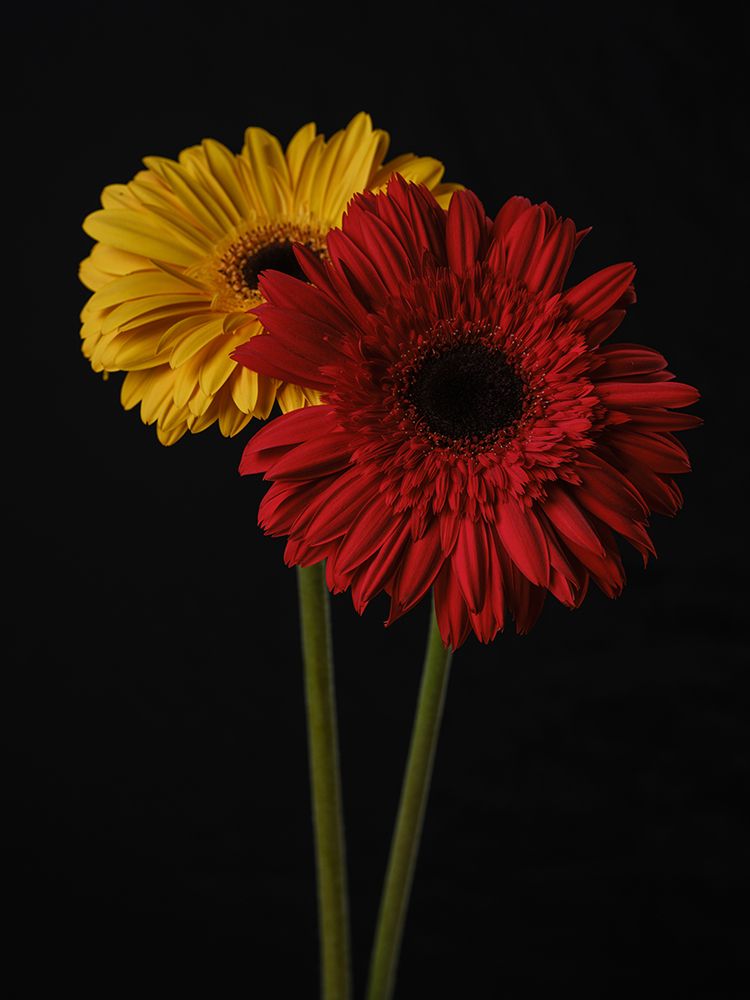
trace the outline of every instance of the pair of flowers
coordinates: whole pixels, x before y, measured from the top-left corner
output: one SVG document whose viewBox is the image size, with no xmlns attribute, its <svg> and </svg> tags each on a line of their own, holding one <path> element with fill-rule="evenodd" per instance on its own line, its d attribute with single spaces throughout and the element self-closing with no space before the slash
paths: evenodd
<svg viewBox="0 0 750 1000">
<path fill-rule="evenodd" d="M 472 633 L 488 643 L 511 616 L 522 633 L 531 628 L 549 592 L 569 608 L 579 607 L 592 580 L 610 597 L 620 593 L 625 579 L 616 537 L 626 538 L 646 559 L 654 550 L 647 530 L 650 511 L 673 516 L 682 504 L 674 476 L 689 469 L 686 452 L 674 434 L 700 421 L 679 411 L 699 398 L 694 388 L 675 381 L 660 353 L 639 345 L 607 342 L 635 300 L 633 264 L 615 264 L 565 290 L 566 275 L 583 232 L 547 205 L 514 196 L 490 219 L 474 194 L 441 182 L 443 166 L 430 158 L 404 156 L 383 164 L 389 138 L 361 114 L 326 143 L 311 124 L 298 131 L 285 151 L 263 129 L 249 129 L 240 156 L 211 140 L 182 152 L 178 162 L 152 156 L 131 184 L 105 188 L 101 210 L 88 217 L 84 229 L 99 242 L 81 268 L 81 278 L 94 292 L 83 312 L 84 351 L 96 371 L 127 371 L 121 397 L 126 408 L 138 405 L 165 445 L 217 423 L 225 436 L 240 432 L 253 416 L 267 418 L 276 399 L 284 412 L 253 436 L 243 455 L 241 473 L 262 473 L 272 484 L 259 510 L 265 532 L 288 537 L 285 558 L 290 565 L 325 562 L 328 587 L 335 592 L 349 590 L 360 613 L 380 591 L 390 595 L 390 622 L 411 609 L 431 587 L 442 641 L 455 649 Z"/>
</svg>

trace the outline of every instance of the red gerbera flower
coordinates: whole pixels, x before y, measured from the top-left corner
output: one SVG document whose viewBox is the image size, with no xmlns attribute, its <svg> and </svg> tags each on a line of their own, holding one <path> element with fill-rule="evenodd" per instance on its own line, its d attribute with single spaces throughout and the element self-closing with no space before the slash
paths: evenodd
<svg viewBox="0 0 750 1000">
<path fill-rule="evenodd" d="M 428 191 L 397 178 L 383 194 L 355 197 L 339 229 L 328 234 L 328 262 L 301 248 L 296 253 L 310 284 L 271 270 L 260 282 L 266 304 L 257 309 L 268 334 L 237 349 L 235 359 L 260 373 L 320 390 L 325 404 L 280 416 L 255 435 L 245 450 L 240 472 L 263 472 L 273 483 L 260 507 L 260 523 L 269 535 L 289 535 L 285 561 L 306 566 L 326 558 L 328 586 L 336 593 L 350 588 L 358 612 L 383 589 L 391 598 L 389 623 L 414 606 L 432 585 L 440 631 L 445 643 L 457 648 L 472 630 L 485 643 L 497 635 L 510 611 L 521 633 L 532 627 L 548 590 L 568 607 L 580 606 L 592 578 L 609 597 L 621 593 L 625 575 L 614 536 L 623 535 L 645 558 L 654 551 L 647 530 L 649 510 L 673 516 L 682 503 L 673 475 L 689 470 L 687 454 L 672 432 L 697 425 L 698 417 L 672 412 L 699 399 L 695 388 L 675 382 L 659 352 L 633 344 L 605 344 L 634 300 L 632 263 L 611 265 L 564 292 L 563 285 L 581 232 L 546 205 L 533 205 L 521 196 L 508 200 L 493 223 L 473 193 L 457 193 L 445 212 Z"/>
</svg>

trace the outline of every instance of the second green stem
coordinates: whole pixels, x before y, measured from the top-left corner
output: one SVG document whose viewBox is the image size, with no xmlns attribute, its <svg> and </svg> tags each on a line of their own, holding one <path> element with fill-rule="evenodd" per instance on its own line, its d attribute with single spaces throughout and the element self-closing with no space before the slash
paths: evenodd
<svg viewBox="0 0 750 1000">
<path fill-rule="evenodd" d="M 421 684 L 408 759 L 380 908 L 370 969 L 367 1000 L 390 1000 L 393 991 L 405 919 L 408 906 L 443 709 L 452 652 L 443 645 L 433 610 Z"/>
</svg>

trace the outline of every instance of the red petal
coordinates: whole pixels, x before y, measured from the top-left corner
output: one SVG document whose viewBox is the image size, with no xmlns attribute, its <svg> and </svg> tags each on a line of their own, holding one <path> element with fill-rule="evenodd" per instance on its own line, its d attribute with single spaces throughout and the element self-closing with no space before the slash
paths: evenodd
<svg viewBox="0 0 750 1000">
<path fill-rule="evenodd" d="M 576 587 L 565 577 L 552 568 L 550 574 L 549 590 L 558 601 L 568 608 L 573 608 L 578 605 Z"/>
<path fill-rule="evenodd" d="M 588 583 L 588 572 L 570 550 L 565 539 L 558 536 L 551 524 L 545 523 L 550 554 L 550 590 L 560 601 L 570 607 L 578 607 L 582 602 L 586 592 Z M 545 515 L 539 515 L 543 519 Z"/>
<path fill-rule="evenodd" d="M 591 320 L 596 319 L 613 307 L 632 282 L 637 268 L 631 263 L 621 263 L 604 268 L 567 291 L 563 296 L 561 302 L 567 306 L 571 316 Z"/>
<path fill-rule="evenodd" d="M 411 542 L 410 522 L 408 516 L 404 516 L 402 521 L 395 527 L 376 553 L 361 569 L 354 578 L 352 585 L 352 593 L 355 609 L 360 613 L 373 597 L 384 588 L 396 571 L 405 549 Z"/>
<path fill-rule="evenodd" d="M 657 408 L 646 408 L 642 409 L 628 407 L 628 415 L 630 426 L 645 428 L 652 431 L 677 431 L 695 428 L 702 425 L 703 421 L 700 417 L 690 414 L 675 412 Z"/>
<path fill-rule="evenodd" d="M 570 220 L 558 220 L 544 241 L 540 251 L 528 269 L 526 284 L 530 291 L 537 292 L 550 296 L 561 290 L 573 257 L 576 233 L 574 223 Z"/>
<path fill-rule="evenodd" d="M 507 200 L 500 210 L 494 222 L 492 232 L 493 239 L 499 240 L 508 232 L 519 217 L 525 212 L 532 207 L 531 201 L 527 198 L 520 196 L 514 196 Z"/>
<path fill-rule="evenodd" d="M 346 326 L 347 318 L 345 313 L 336 305 L 325 291 L 290 275 L 272 270 L 263 272 L 259 281 L 259 290 L 268 303 L 283 309 L 290 309 L 316 319 L 340 335 L 342 326 Z M 318 264 L 323 266 L 321 261 L 313 256 Z"/>
<path fill-rule="evenodd" d="M 606 595 L 611 598 L 615 598 L 621 593 L 625 583 L 625 575 L 623 565 L 612 534 L 603 525 L 598 527 L 599 533 L 604 533 L 605 550 L 606 554 L 603 558 L 583 547 L 579 547 L 574 541 L 568 541 L 568 546 L 572 552 L 589 572 L 592 578 Z"/>
<path fill-rule="evenodd" d="M 351 439 L 347 433 L 329 433 L 323 438 L 316 438 L 303 442 L 289 451 L 274 464 L 272 473 L 274 480 L 290 480 L 316 479 L 347 468 L 352 463 L 351 452 Z"/>
<path fill-rule="evenodd" d="M 293 248 L 297 260 L 311 284 L 329 295 L 333 289 L 330 279 L 330 266 L 328 262 L 322 259 L 314 252 L 306 247 L 297 244 Z M 264 289 L 264 278 L 262 274 L 259 278 L 259 290 L 266 296 Z M 285 304 L 281 302 L 277 304 Z"/>
<path fill-rule="evenodd" d="M 257 308 L 256 312 L 268 332 L 291 353 L 298 355 L 318 368 L 346 360 L 348 356 L 340 351 L 341 331 L 331 326 L 316 316 L 307 315 L 296 308 L 287 309 L 268 304 Z"/>
<path fill-rule="evenodd" d="M 316 506 L 311 517 L 305 519 L 303 526 L 293 525 L 293 533 L 301 529 L 310 544 L 320 545 L 342 538 L 357 519 L 371 500 L 374 492 L 380 497 L 378 492 L 379 478 L 371 471 L 364 475 L 359 468 L 354 467 L 342 476 L 339 476 Z"/>
<path fill-rule="evenodd" d="M 376 198 L 376 208 L 379 216 L 396 237 L 406 253 L 413 266 L 418 267 L 421 263 L 426 246 L 417 244 L 415 240 L 415 234 L 411 225 L 409 217 L 400 203 L 394 197 L 390 196 L 386 198 Z M 393 190 L 397 190 L 394 185 Z"/>
<path fill-rule="evenodd" d="M 284 551 L 284 561 L 286 566 L 309 566 L 320 562 L 327 558 L 329 554 L 330 546 L 310 546 L 304 538 L 289 539 Z"/>
<path fill-rule="evenodd" d="M 469 518 L 464 518 L 460 527 L 457 543 L 452 556 L 452 565 L 461 591 L 470 611 L 477 614 L 484 605 L 489 586 L 487 540 L 483 521 L 472 522 Z"/>
<path fill-rule="evenodd" d="M 549 518 L 557 530 L 568 539 L 572 539 L 578 544 L 602 556 L 604 555 L 604 546 L 589 520 L 576 502 L 571 497 L 564 487 L 559 486 L 551 490 L 543 506 L 544 512 Z"/>
<path fill-rule="evenodd" d="M 581 456 L 580 463 L 576 469 L 584 489 L 574 491 L 574 498 L 582 504 L 589 495 L 594 495 L 606 505 L 637 521 L 643 521 L 648 514 L 648 509 L 632 483 L 620 472 L 594 452 L 588 452 Z"/>
<path fill-rule="evenodd" d="M 501 541 L 514 563 L 532 583 L 547 586 L 549 572 L 549 561 L 547 544 L 544 532 L 533 512 L 522 509 L 516 502 L 512 501 L 497 508 L 497 517 L 496 528 Z"/>
<path fill-rule="evenodd" d="M 586 332 L 586 338 L 591 346 L 597 346 L 610 337 L 621 324 L 626 314 L 626 309 L 611 309 L 589 326 Z"/>
<path fill-rule="evenodd" d="M 230 356 L 238 363 L 261 374 L 311 388 L 325 391 L 331 387 L 332 383 L 330 376 L 323 374 L 313 362 L 292 352 L 275 337 L 267 334 L 261 334 L 236 349 Z"/>
<path fill-rule="evenodd" d="M 350 285 L 358 296 L 371 303 L 381 303 L 388 299 L 388 291 L 375 265 L 356 243 L 341 230 L 333 229 L 328 233 L 327 242 L 328 250 L 332 260 L 347 277 Z"/>
<path fill-rule="evenodd" d="M 487 566 L 484 602 L 480 612 L 470 614 L 471 625 L 478 639 L 485 643 L 492 641 L 498 632 L 504 627 L 505 607 L 505 599 L 502 573 L 495 534 L 488 530 L 487 545 Z"/>
<path fill-rule="evenodd" d="M 635 517 L 622 511 L 622 503 L 617 507 L 609 506 L 598 492 L 590 492 L 582 487 L 577 494 L 581 504 L 585 506 L 588 511 L 602 522 L 635 544 L 640 549 L 647 547 L 653 554 L 653 547 L 643 525 L 643 515 Z"/>
<path fill-rule="evenodd" d="M 545 215 L 541 207 L 535 205 L 518 218 L 504 239 L 506 273 L 520 281 L 525 281 L 528 269 L 532 266 L 544 238 L 546 224 Z"/>
<path fill-rule="evenodd" d="M 274 483 L 263 498 L 259 507 L 258 522 L 266 534 L 276 536 L 289 534 L 294 522 L 317 495 L 317 491 L 307 483 L 285 483 Z M 321 480 L 321 493 L 330 485 L 329 480 Z"/>
<path fill-rule="evenodd" d="M 378 493 L 362 511 L 347 532 L 336 555 L 337 565 L 342 572 L 347 572 L 361 565 L 380 547 L 388 544 L 388 539 L 393 529 L 402 523 L 402 515 L 393 512 L 393 508 L 385 503 L 382 494 Z"/>
<path fill-rule="evenodd" d="M 515 566 L 505 551 L 501 548 L 499 553 L 502 566 L 507 601 L 516 623 L 516 631 L 521 634 L 527 633 L 533 625 L 542 609 L 547 592 L 544 587 L 533 586 L 526 577 Z"/>
<path fill-rule="evenodd" d="M 700 393 L 692 386 L 675 382 L 648 382 L 624 381 L 622 382 L 605 382 L 597 385 L 596 392 L 603 403 L 613 408 L 635 406 L 648 406 L 680 408 L 692 405 L 700 398 Z"/>
<path fill-rule="evenodd" d="M 674 516 L 681 508 L 683 500 L 681 492 L 674 481 L 662 476 L 643 465 L 639 465 L 628 469 L 628 476 L 634 484 L 647 503 L 650 509 L 659 514 L 667 516 Z"/>
<path fill-rule="evenodd" d="M 484 208 L 478 198 L 470 191 L 459 191 L 453 195 L 448 210 L 445 239 L 449 267 L 459 276 L 466 270 L 474 266 L 485 254 L 487 245 L 488 220 Z"/>
<path fill-rule="evenodd" d="M 461 523 L 459 516 L 453 512 L 444 510 L 440 517 L 441 545 L 446 556 L 450 555 L 454 548 L 457 541 Z"/>
<path fill-rule="evenodd" d="M 402 283 L 410 279 L 413 275 L 419 260 L 411 262 L 402 244 L 390 228 L 376 215 L 355 211 L 353 207 L 344 221 L 343 229 L 346 234 L 362 251 L 376 268 L 384 286 L 391 292 L 396 292 Z"/>
<path fill-rule="evenodd" d="M 504 629 L 505 611 L 505 582 L 497 533 L 488 527 L 487 531 L 488 543 L 487 547 L 491 581 L 487 604 L 491 605 L 493 614 L 498 630 Z"/>
<path fill-rule="evenodd" d="M 609 446 L 622 452 L 628 457 L 658 473 L 667 474 L 678 474 L 690 471 L 690 463 L 685 449 L 676 439 L 663 436 L 640 433 L 631 429 L 627 425 L 613 430 L 608 439 Z"/>
<path fill-rule="evenodd" d="M 435 582 L 434 589 L 434 599 L 435 611 L 441 636 L 445 644 L 455 650 L 465 641 L 471 630 L 469 615 L 459 587 L 451 568 L 450 563 L 446 562 L 443 566 Z"/>
<path fill-rule="evenodd" d="M 629 344 L 614 344 L 601 347 L 596 353 L 595 357 L 603 362 L 595 369 L 593 377 L 596 381 L 607 379 L 619 379 L 661 371 L 667 367 L 667 360 L 656 351 L 639 345 Z"/>
<path fill-rule="evenodd" d="M 438 204 L 429 191 L 417 185 L 406 182 L 401 176 L 397 175 L 388 182 L 388 194 L 400 207 L 409 221 L 412 229 L 416 246 L 423 251 L 428 251 L 439 265 L 446 265 L 445 237 L 446 213 Z"/>
<path fill-rule="evenodd" d="M 433 583 L 445 560 L 440 541 L 438 520 L 433 518 L 422 537 L 407 546 L 400 566 L 392 585 L 392 598 L 390 612 L 386 624 L 390 624 L 403 614 L 414 607 Z"/>
<path fill-rule="evenodd" d="M 299 409 L 280 416 L 270 421 L 253 436 L 244 450 L 239 469 L 241 475 L 264 472 L 289 449 L 309 439 L 328 435 L 335 426 L 335 414 L 330 406 L 322 405 Z"/>
</svg>

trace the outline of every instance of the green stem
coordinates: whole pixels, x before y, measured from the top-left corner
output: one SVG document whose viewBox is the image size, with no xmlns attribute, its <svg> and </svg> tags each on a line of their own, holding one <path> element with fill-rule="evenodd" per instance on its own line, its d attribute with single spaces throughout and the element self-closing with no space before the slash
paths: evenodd
<svg viewBox="0 0 750 1000">
<path fill-rule="evenodd" d="M 308 735 L 317 873 L 321 975 L 321 995 L 324 1000 L 350 1000 L 350 957 L 345 847 L 341 797 L 330 619 L 324 564 L 320 563 L 311 567 L 298 569 L 298 581 L 308 727 Z"/>
<path fill-rule="evenodd" d="M 444 703 L 452 651 L 445 648 L 439 633 L 433 608 L 420 690 L 399 808 L 381 902 L 370 969 L 367 1000 L 391 1000 L 405 920 L 416 861 Z"/>
</svg>

